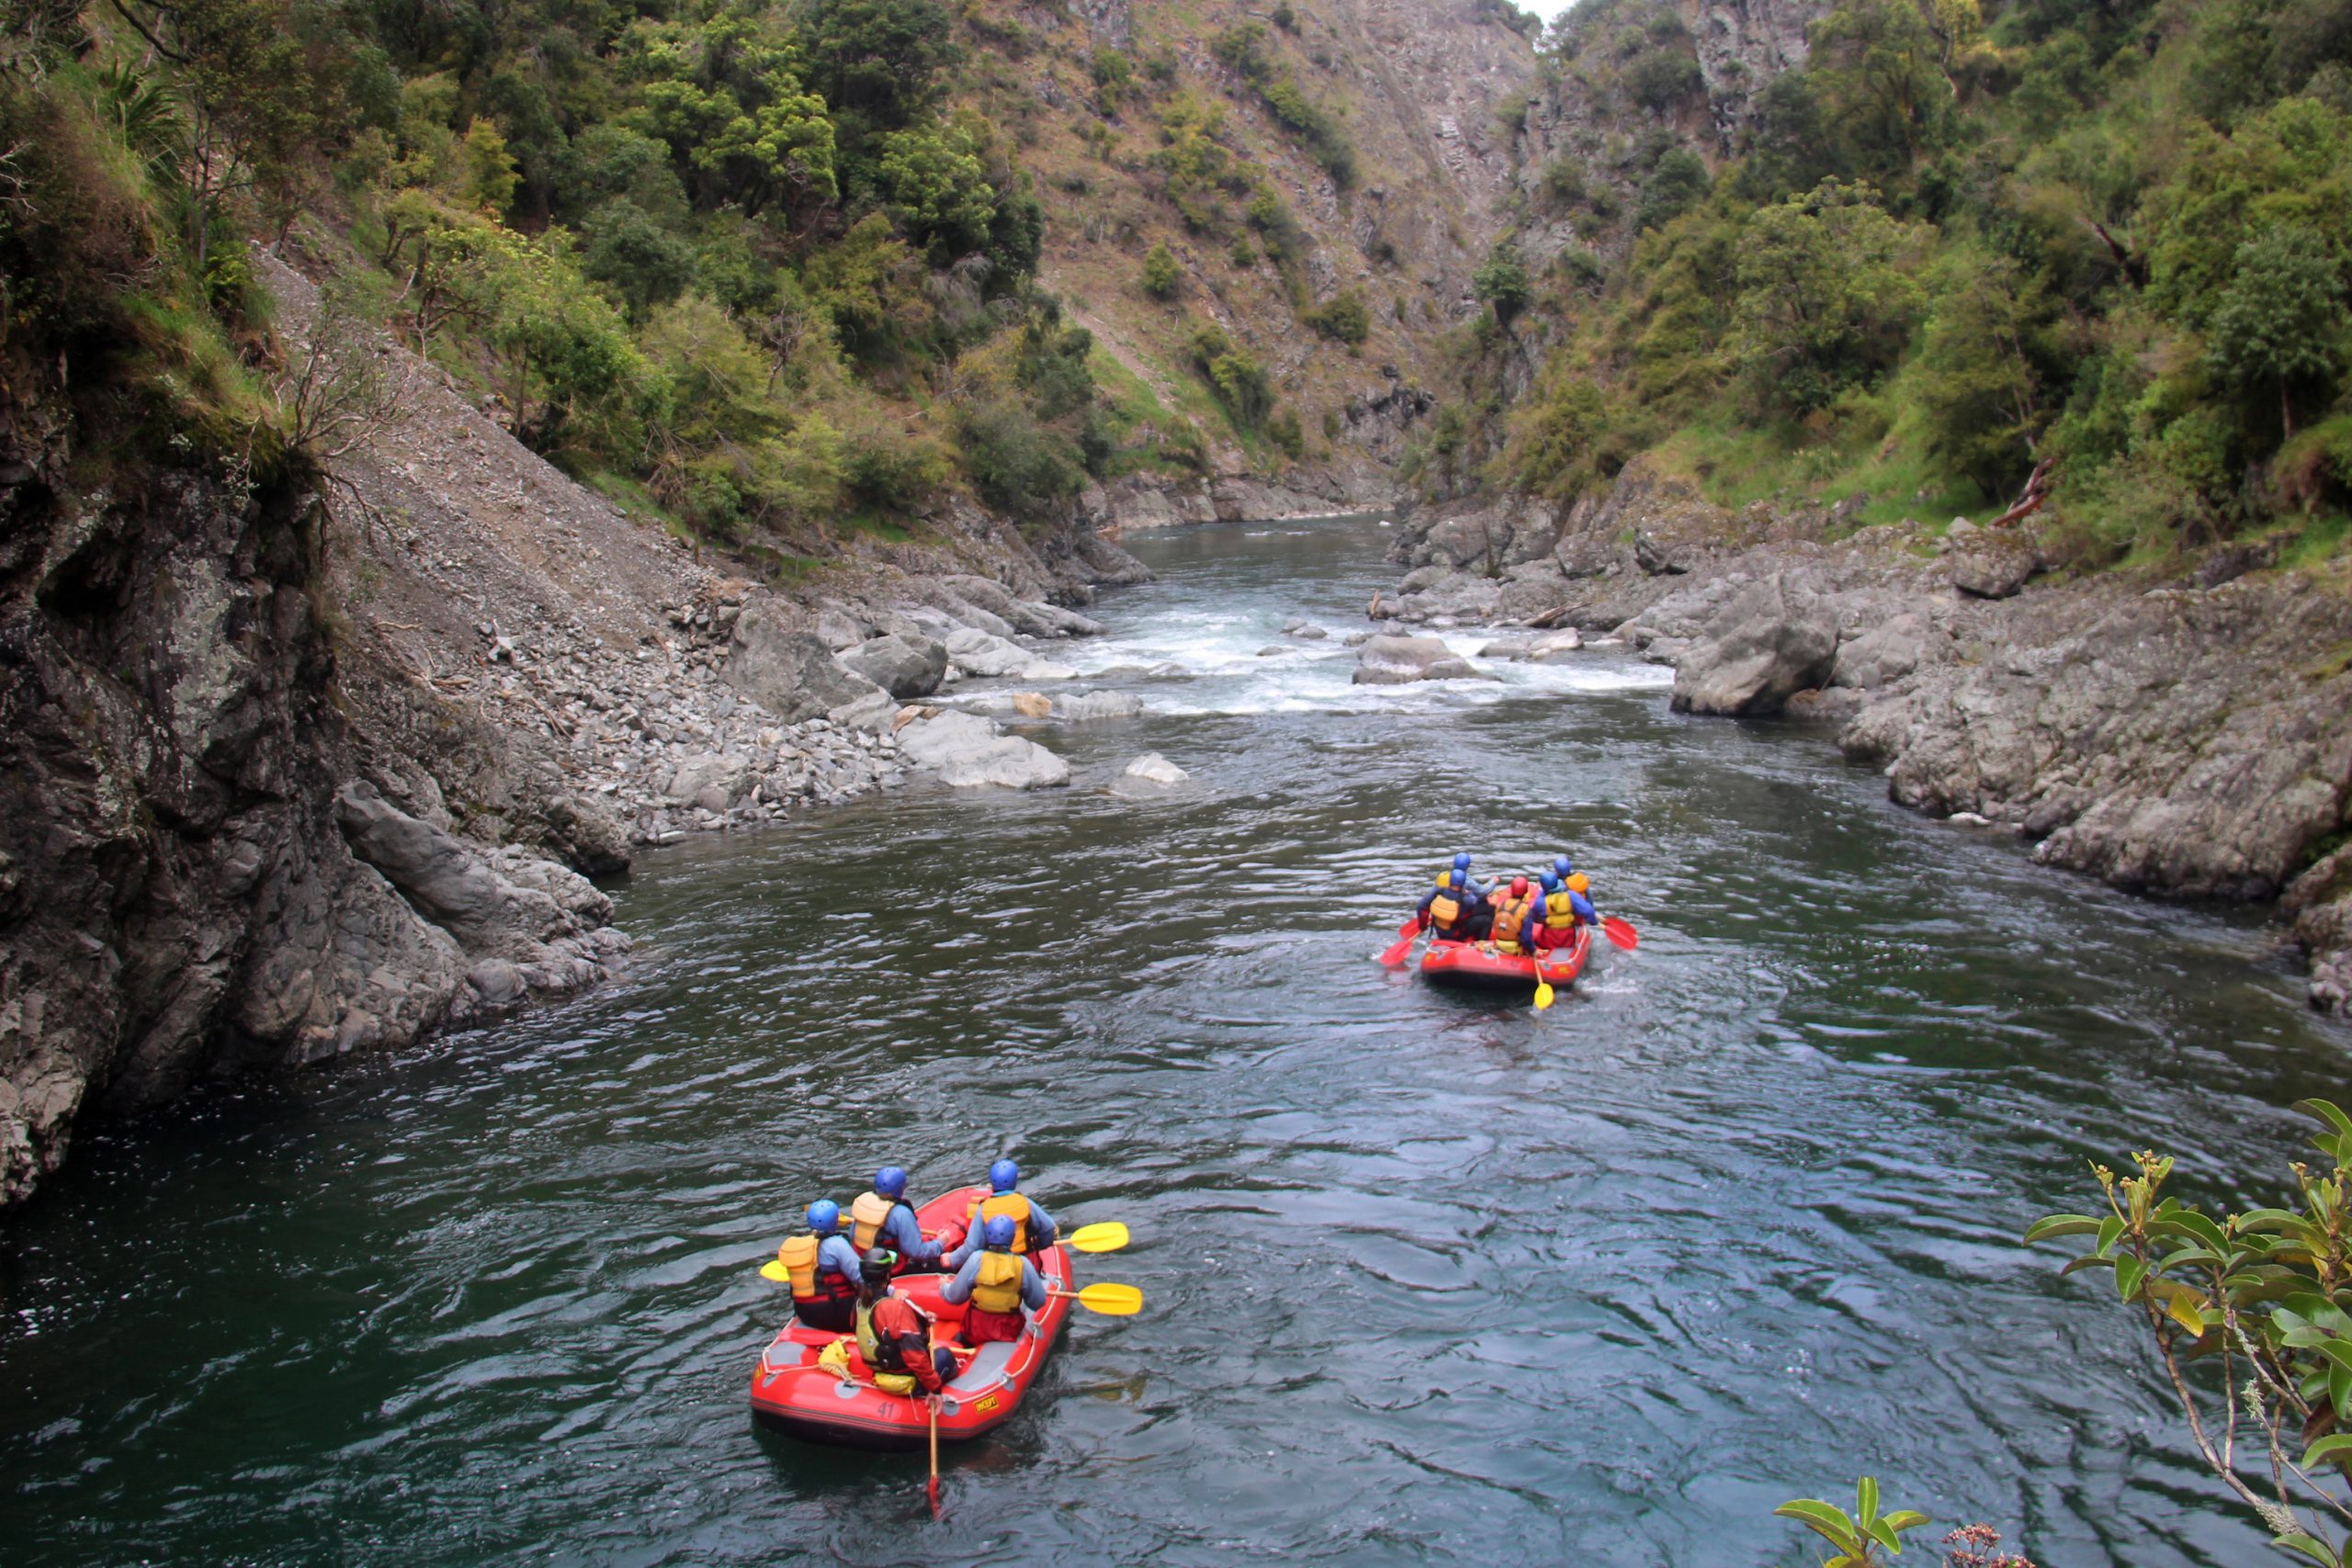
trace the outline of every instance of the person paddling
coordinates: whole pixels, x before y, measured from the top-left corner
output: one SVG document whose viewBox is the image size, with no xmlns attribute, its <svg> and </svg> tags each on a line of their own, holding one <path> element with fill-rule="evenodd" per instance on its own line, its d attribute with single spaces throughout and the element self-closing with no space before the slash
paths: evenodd
<svg viewBox="0 0 2352 1568">
<path fill-rule="evenodd" d="M 1049 1297 L 1043 1279 L 1027 1258 L 1014 1254 L 1015 1221 L 1002 1213 L 986 1220 L 976 1233 L 981 1249 L 970 1253 L 956 1274 L 941 1287 L 941 1300 L 952 1304 L 968 1303 L 964 1332 L 965 1340 L 971 1345 L 1017 1341 L 1027 1327 L 1023 1309 L 1043 1310 Z"/>
<path fill-rule="evenodd" d="M 1035 1253 L 1054 1246 L 1058 1235 L 1054 1220 L 1037 1203 L 1017 1191 L 1020 1176 L 1018 1165 L 1008 1157 L 996 1160 L 988 1171 L 991 1195 L 974 1204 L 966 1220 L 966 1234 L 960 1245 L 945 1256 L 941 1266 L 951 1271 L 960 1269 L 982 1246 L 982 1229 L 991 1218 L 1003 1217 L 1013 1225 L 1012 1250 L 1016 1256 Z"/>
<path fill-rule="evenodd" d="M 948 1348 L 933 1346 L 930 1330 L 933 1320 L 907 1296 L 892 1289 L 889 1282 L 903 1262 L 888 1248 L 876 1247 L 866 1250 L 860 1261 L 860 1289 L 854 1313 L 858 1350 L 878 1384 L 889 1392 L 921 1392 L 936 1396 L 957 1373 L 956 1357 Z M 902 1386 L 893 1388 L 883 1380 L 898 1380 Z"/>
<path fill-rule="evenodd" d="M 1466 869 L 1457 865 L 1440 876 L 1431 891 L 1424 897 L 1417 913 L 1419 924 L 1439 941 L 1474 941 L 1483 939 L 1492 928 L 1492 909 L 1469 880 Z"/>
<path fill-rule="evenodd" d="M 1571 889 L 1555 871 L 1542 874 L 1539 897 L 1532 904 L 1520 941 L 1524 949 L 1542 954 L 1573 943 L 1578 923 L 1595 923 L 1594 910 L 1579 888 Z M 1576 874 L 1573 880 L 1581 884 L 1583 874 Z"/>
<path fill-rule="evenodd" d="M 1523 946 L 1530 919 L 1537 902 L 1528 879 L 1524 875 L 1514 877 L 1506 889 L 1497 895 L 1490 924 L 1492 943 L 1498 953 L 1516 955 L 1532 949 Z"/>
<path fill-rule="evenodd" d="M 881 1247 L 894 1253 L 900 1272 L 937 1269 L 948 1242 L 925 1239 L 915 1209 L 904 1201 L 909 1177 L 903 1167 L 887 1166 L 876 1171 L 872 1190 L 855 1199 L 851 1206 L 853 1247 L 862 1254 Z"/>
<path fill-rule="evenodd" d="M 851 1329 L 859 1285 L 860 1258 L 849 1240 L 839 1233 L 840 1210 L 831 1200 L 818 1200 L 808 1207 L 806 1217 L 810 1232 L 786 1240 L 778 1249 L 778 1260 L 788 1272 L 795 1312 L 799 1320 L 808 1327 L 836 1332 Z"/>
</svg>

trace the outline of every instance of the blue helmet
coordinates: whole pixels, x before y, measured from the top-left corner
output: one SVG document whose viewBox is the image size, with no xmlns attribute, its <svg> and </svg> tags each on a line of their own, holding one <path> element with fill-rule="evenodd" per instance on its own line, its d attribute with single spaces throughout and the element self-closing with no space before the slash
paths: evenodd
<svg viewBox="0 0 2352 1568">
<path fill-rule="evenodd" d="M 987 1220 L 983 1233 L 984 1245 L 991 1249 L 1008 1247 L 1013 1243 L 1015 1233 L 1015 1222 L 1009 1216 L 999 1215 Z"/>
<path fill-rule="evenodd" d="M 1467 872 L 1472 863 L 1472 855 L 1467 852 L 1459 852 L 1453 858 L 1453 866 L 1458 872 Z"/>
<path fill-rule="evenodd" d="M 1456 889 L 1465 886 L 1467 878 L 1465 871 L 1458 867 L 1449 873 L 1449 885 Z"/>
<path fill-rule="evenodd" d="M 1563 879 L 1573 874 L 1574 868 L 1569 856 L 1564 852 L 1556 856 L 1553 863 L 1555 873 Z"/>
<path fill-rule="evenodd" d="M 839 1228 L 840 1212 L 838 1205 L 831 1200 L 819 1200 L 811 1204 L 807 1211 L 807 1221 L 811 1229 L 820 1236 L 833 1234 Z"/>
<path fill-rule="evenodd" d="M 1546 871 L 1540 875 L 1540 885 L 1546 895 L 1558 892 L 1563 885 L 1561 876 L 1555 872 Z"/>
<path fill-rule="evenodd" d="M 894 1201 L 903 1197 L 908 1184 L 908 1174 L 904 1168 L 888 1165 L 877 1171 L 874 1179 L 874 1189 L 877 1195 Z"/>
<path fill-rule="evenodd" d="M 993 1162 L 989 1170 L 989 1180 L 993 1192 L 1002 1193 L 1012 1191 L 1018 1185 L 1020 1175 L 1017 1164 L 1010 1158 L 1003 1158 Z"/>
</svg>

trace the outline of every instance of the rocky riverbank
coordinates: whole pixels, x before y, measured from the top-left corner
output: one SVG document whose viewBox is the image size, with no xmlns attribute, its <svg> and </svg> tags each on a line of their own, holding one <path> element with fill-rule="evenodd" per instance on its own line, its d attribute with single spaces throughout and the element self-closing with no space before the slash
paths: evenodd
<svg viewBox="0 0 2352 1568">
<path fill-rule="evenodd" d="M 903 705 L 966 677 L 1067 678 L 1037 647 L 1097 629 L 1079 610 L 1098 585 L 1148 575 L 1080 516 L 1030 537 L 962 501 L 946 503 L 921 543 L 852 536 L 827 570 L 775 592 L 579 485 L 518 445 L 431 366 L 379 339 L 341 350 L 371 355 L 397 390 L 395 412 L 355 437 L 324 483 L 298 468 L 278 480 L 164 455 L 142 466 L 130 432 L 91 428 L 57 383 L 23 379 L 0 410 L 0 1208 L 23 1199 L 63 1159 L 78 1115 L 154 1107 L 200 1080 L 404 1044 L 596 984 L 626 967 L 630 945 L 589 875 L 622 871 L 638 847 L 758 826 L 927 776 L 947 784 L 1041 786 L 1068 781 L 1057 757 L 981 719 Z M 316 296 L 303 276 L 261 254 L 289 353 L 301 354 Z"/>
<path fill-rule="evenodd" d="M 1424 514 L 1401 530 L 1393 554 L 1408 570 L 1401 595 L 1376 607 L 1400 627 L 1512 624 L 1623 641 L 1677 669 L 1673 705 L 1700 715 L 1804 715 L 1832 725 L 1847 756 L 1884 769 L 1893 798 L 1928 813 L 2003 827 L 2033 840 L 2037 859 L 2157 896 L 2278 901 L 2311 961 L 2313 1006 L 2352 1010 L 2352 593 L 2341 582 L 2270 569 L 2259 552 L 2222 547 L 2154 578 L 2067 568 L 2054 540 L 2032 531 L 1907 525 L 1849 529 L 1848 509 L 1722 508 L 1638 462 L 1609 491 L 1566 513 L 1504 502 Z"/>
</svg>

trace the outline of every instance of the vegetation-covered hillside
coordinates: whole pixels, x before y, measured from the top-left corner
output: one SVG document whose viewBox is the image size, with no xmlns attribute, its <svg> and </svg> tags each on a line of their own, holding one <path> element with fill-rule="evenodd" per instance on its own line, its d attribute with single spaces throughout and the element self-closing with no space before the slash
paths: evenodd
<svg viewBox="0 0 2352 1568">
<path fill-rule="evenodd" d="M 910 529 L 957 490 L 1026 521 L 1060 515 L 1090 477 L 1324 468 L 1350 398 L 1415 369 L 1427 344 L 1464 309 L 1461 280 L 1498 222 L 1438 159 L 1391 133 L 1398 101 L 1374 101 L 1358 0 L 1277 6 L 1262 19 L 1221 4 L 1067 11 L 933 0 L 657 0 L 619 7 L 558 0 L 425 6 L 386 0 L 10 0 L 3 84 L 12 199 L 0 213 L 10 317 L 82 333 L 119 378 L 209 410 L 223 429 L 284 425 L 263 408 L 286 373 L 246 246 L 267 242 L 333 275 L 339 320 L 390 328 L 449 371 L 527 444 L 645 511 L 771 558 L 820 553 L 840 528 Z M 1522 62 L 1532 23 L 1506 6 L 1464 4 L 1454 24 Z"/>
<path fill-rule="evenodd" d="M 1507 292 L 1461 351 L 1469 431 L 1487 443 L 1488 478 L 1567 502 L 1605 481 L 1634 453 L 1652 448 L 1734 503 L 1774 493 L 1837 501 L 1867 491 L 1866 522 L 2002 508 L 2044 464 L 2055 511 L 2093 556 L 2197 544 L 2286 521 L 2279 543 L 2296 559 L 2335 549 L 2352 486 L 2352 10 L 2333 0 L 1851 0 L 1813 24 L 1809 62 L 1726 102 L 1710 95 L 1678 12 L 1653 0 L 1587 0 L 1545 39 L 1551 98 L 1582 104 L 1588 125 L 1527 170 L 1525 314 Z M 1498 368 L 1505 340 L 1548 344 L 1534 393 L 1507 410 Z M 1535 265 L 1534 239 L 1566 227 L 1576 238 Z"/>
</svg>

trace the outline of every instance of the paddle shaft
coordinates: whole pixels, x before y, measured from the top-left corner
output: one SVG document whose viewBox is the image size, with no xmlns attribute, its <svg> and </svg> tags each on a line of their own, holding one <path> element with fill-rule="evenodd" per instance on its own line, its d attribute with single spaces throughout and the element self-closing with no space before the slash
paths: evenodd
<svg viewBox="0 0 2352 1568">
<path fill-rule="evenodd" d="M 938 1453 L 938 1430 L 939 1397 L 935 1394 L 929 1399 L 929 1450 L 930 1472 L 927 1486 L 927 1497 L 933 1519 L 938 1518 L 941 1511 L 941 1495 Z"/>
</svg>

